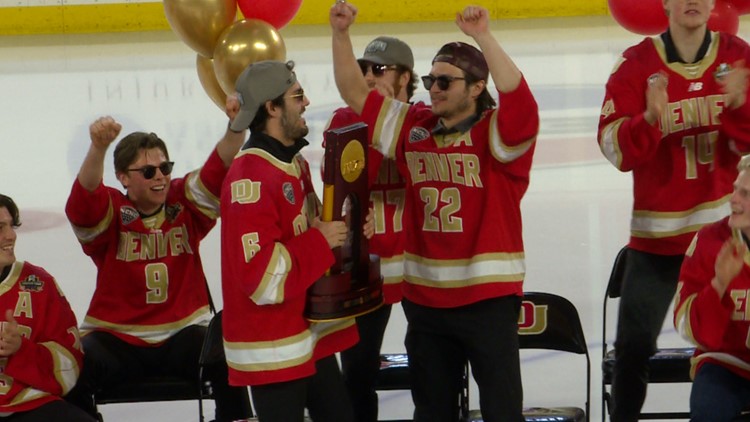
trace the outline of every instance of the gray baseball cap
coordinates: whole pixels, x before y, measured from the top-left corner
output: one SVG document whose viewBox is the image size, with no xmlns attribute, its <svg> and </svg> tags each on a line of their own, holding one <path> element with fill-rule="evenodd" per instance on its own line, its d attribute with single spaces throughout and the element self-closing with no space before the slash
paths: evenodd
<svg viewBox="0 0 750 422">
<path fill-rule="evenodd" d="M 296 76 L 293 71 L 294 65 L 293 61 L 286 62 L 266 60 L 250 64 L 238 77 L 235 86 L 236 93 L 240 104 L 240 111 L 234 119 L 230 127 L 233 131 L 241 131 L 247 129 L 252 122 L 259 108 L 267 102 L 280 96 L 296 83 Z"/>
<path fill-rule="evenodd" d="M 363 57 L 357 60 L 372 62 L 376 64 L 389 65 L 399 65 L 407 67 L 409 69 L 413 69 L 414 65 L 414 60 L 412 51 L 408 45 L 399 39 L 385 36 L 381 36 L 376 38 L 367 45 Z"/>
</svg>

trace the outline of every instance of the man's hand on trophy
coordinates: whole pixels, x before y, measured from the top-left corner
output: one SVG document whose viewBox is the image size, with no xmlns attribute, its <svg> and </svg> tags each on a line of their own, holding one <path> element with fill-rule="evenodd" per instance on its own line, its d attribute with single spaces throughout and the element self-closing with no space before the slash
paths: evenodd
<svg viewBox="0 0 750 422">
<path fill-rule="evenodd" d="M 365 223 L 363 227 L 363 234 L 367 239 L 371 239 L 375 233 L 374 211 L 373 208 L 369 208 Z"/>
<path fill-rule="evenodd" d="M 345 222 L 341 221 L 337 221 L 325 222 L 320 220 L 317 216 L 312 223 L 312 227 L 318 229 L 326 239 L 331 249 L 342 246 L 347 238 L 348 231 Z"/>
</svg>

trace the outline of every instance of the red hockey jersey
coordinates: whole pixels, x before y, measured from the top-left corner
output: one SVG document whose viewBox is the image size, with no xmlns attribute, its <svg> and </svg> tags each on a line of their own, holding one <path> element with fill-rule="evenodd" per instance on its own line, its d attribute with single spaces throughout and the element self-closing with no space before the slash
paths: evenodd
<svg viewBox="0 0 750 422">
<path fill-rule="evenodd" d="M 750 379 L 750 346 L 748 340 L 750 332 L 750 252 L 745 255 L 745 264 L 738 275 L 731 283 L 721 299 L 711 285 L 711 281 L 715 274 L 715 263 L 718 253 L 725 241 L 733 236 L 727 217 L 719 221 L 704 227 L 697 233 L 688 249 L 681 270 L 677 293 L 675 300 L 674 325 L 683 337 L 697 346 L 691 370 L 693 376 L 703 363 L 708 361 L 725 367 L 743 377 Z"/>
<path fill-rule="evenodd" d="M 457 307 L 489 298 L 507 295 L 521 295 L 525 269 L 520 202 L 528 186 L 529 175 L 539 122 L 537 105 L 524 79 L 515 91 L 500 95 L 500 108 L 487 111 L 467 132 L 436 135 L 432 133 L 439 120 L 424 104 L 409 105 L 371 91 L 366 101 L 362 115 L 364 122 L 368 124 L 373 147 L 406 169 L 406 207 L 404 212 L 405 242 L 405 275 L 404 296 L 415 303 L 433 307 Z"/>
<path fill-rule="evenodd" d="M 358 339 L 354 318 L 322 323 L 309 322 L 303 315 L 308 287 L 321 277 L 334 262 L 334 256 L 324 236 L 316 229 L 309 229 L 309 224 L 320 212 L 321 204 L 313 188 L 308 163 L 298 152 L 290 162 L 285 162 L 263 149 L 253 147 L 242 150 L 235 158 L 222 190 L 222 284 L 224 304 L 223 333 L 230 385 L 256 385 L 288 381 L 314 375 L 316 361 L 352 346 Z M 266 135 L 252 134 L 252 140 Z M 267 138 L 265 142 L 278 142 Z"/>
<path fill-rule="evenodd" d="M 668 63 L 665 43 L 661 37 L 648 38 L 625 51 L 609 77 L 599 123 L 598 143 L 605 157 L 620 171 L 632 171 L 634 199 L 629 247 L 649 253 L 668 255 L 683 254 L 693 235 L 702 225 L 716 221 L 729 213 L 728 201 L 737 172 L 736 167 L 739 157 L 735 150 L 746 150 L 750 144 L 750 103 L 735 110 L 727 110 L 717 78 L 737 60 L 750 60 L 750 50 L 744 41 L 728 34 L 710 33 L 710 44 L 704 58 L 695 64 Z M 650 75 L 663 71 L 668 77 L 668 105 L 658 125 L 652 126 L 645 121 L 647 79 Z"/>
<path fill-rule="evenodd" d="M 96 287 L 86 316 L 81 327 L 83 335 L 92 330 L 108 331 L 132 345 L 158 345 L 189 325 L 206 324 L 210 318 L 206 283 L 199 252 L 199 243 L 215 224 L 219 210 L 219 193 L 226 169 L 219 155 L 214 151 L 201 169 L 190 173 L 183 178 L 172 179 L 165 205 L 156 216 L 143 220 L 130 200 L 118 190 L 101 185 L 93 192 L 89 192 L 76 180 L 67 203 L 66 212 L 85 253 L 91 257 L 98 270 Z"/>
<path fill-rule="evenodd" d="M 21 347 L 14 355 L 0 359 L 0 415 L 15 412 L 32 410 L 51 401 L 58 400 L 72 389 L 78 379 L 83 357 L 75 315 L 54 278 L 43 269 L 28 263 L 17 261 L 12 266 L 9 274 L 4 280 L 0 280 L 0 319 L 5 320 L 5 310 L 11 310 L 22 335 Z"/>
</svg>

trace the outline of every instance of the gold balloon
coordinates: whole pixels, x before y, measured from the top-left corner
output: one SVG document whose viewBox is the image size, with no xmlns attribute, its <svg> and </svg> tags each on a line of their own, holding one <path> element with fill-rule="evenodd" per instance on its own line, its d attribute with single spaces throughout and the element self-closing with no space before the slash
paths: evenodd
<svg viewBox="0 0 750 422">
<path fill-rule="evenodd" d="M 172 29 L 182 41 L 199 54 L 210 58 L 220 35 L 235 19 L 237 11 L 236 0 L 164 0 L 164 9 L 166 17 Z"/>
<path fill-rule="evenodd" d="M 213 59 L 215 75 L 223 91 L 228 94 L 235 92 L 235 82 L 237 78 L 248 65 L 255 62 L 265 60 L 277 60 L 282 61 L 286 60 L 286 48 L 282 38 L 273 26 L 263 21 L 255 19 L 245 19 L 234 23 L 221 34 L 213 53 Z"/>
<path fill-rule="evenodd" d="M 196 55 L 196 68 L 200 82 L 206 93 L 217 106 L 223 111 L 225 110 L 225 106 L 227 94 L 222 89 L 214 73 L 213 60 L 209 58 L 200 55 Z"/>
</svg>

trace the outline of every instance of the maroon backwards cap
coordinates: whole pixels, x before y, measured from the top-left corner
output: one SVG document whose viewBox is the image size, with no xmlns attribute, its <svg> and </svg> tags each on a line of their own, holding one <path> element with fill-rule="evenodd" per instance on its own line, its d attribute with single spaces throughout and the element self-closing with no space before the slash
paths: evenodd
<svg viewBox="0 0 750 422">
<path fill-rule="evenodd" d="M 452 42 L 442 46 L 431 63 L 440 62 L 444 62 L 456 66 L 479 80 L 487 80 L 489 72 L 487 63 L 481 51 L 471 45 L 461 42 Z"/>
</svg>

